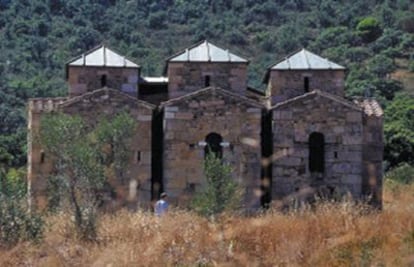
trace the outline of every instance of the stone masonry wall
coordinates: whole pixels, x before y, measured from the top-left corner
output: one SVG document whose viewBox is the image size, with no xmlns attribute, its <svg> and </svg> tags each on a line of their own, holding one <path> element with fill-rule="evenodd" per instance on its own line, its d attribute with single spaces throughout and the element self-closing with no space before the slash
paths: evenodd
<svg viewBox="0 0 414 267">
<path fill-rule="evenodd" d="M 249 208 L 258 208 L 260 204 L 260 190 L 261 150 L 260 143 L 261 121 L 261 108 L 256 106 L 250 106 L 217 94 L 218 95 L 205 95 L 169 104 L 164 109 L 164 188 L 168 193 L 172 202 L 182 205 L 188 205 L 188 199 L 195 191 L 201 191 L 206 182 L 203 172 L 203 163 L 205 155 L 203 146 L 199 146 L 199 141 L 204 141 L 208 134 L 214 132 L 220 134 L 223 138 L 223 142 L 229 142 L 229 147 L 223 147 L 223 158 L 233 167 L 233 176 L 245 190 L 244 204 Z"/>
<path fill-rule="evenodd" d="M 38 133 L 40 126 L 41 116 L 46 113 L 55 110 L 57 106 L 68 99 L 64 97 L 58 98 L 42 98 L 30 99 L 28 105 L 28 171 L 27 175 L 28 179 L 28 184 L 29 200 L 33 206 L 43 209 L 47 206 L 47 195 L 46 191 L 47 181 L 46 179 L 53 169 L 53 163 L 50 157 L 45 153 L 40 145 L 38 138 Z"/>
<path fill-rule="evenodd" d="M 68 114 L 79 115 L 88 123 L 92 125 L 96 124 L 102 117 L 111 118 L 121 111 L 127 111 L 137 122 L 137 128 L 130 145 L 130 150 L 131 154 L 128 166 L 124 174 L 125 178 L 123 181 L 111 180 L 110 182 L 117 194 L 117 198 L 110 203 L 112 207 L 127 206 L 135 208 L 139 205 L 145 205 L 149 203 L 151 196 L 151 131 L 152 109 L 141 104 L 135 99 L 115 93 L 111 90 L 98 90 L 101 91 L 77 98 L 73 98 L 65 102 L 55 105 L 54 110 L 60 110 Z M 53 168 L 53 161 L 46 155 L 45 160 L 42 164 L 39 159 L 42 149 L 39 143 L 34 143 L 30 151 L 29 159 L 31 167 L 29 167 L 31 192 L 34 206 L 40 208 L 44 208 L 46 204 L 46 184 L 47 178 Z M 32 114 L 29 118 L 31 127 L 29 136 L 33 136 L 39 128 L 42 114 L 51 110 L 39 107 L 30 109 Z"/>
<path fill-rule="evenodd" d="M 293 70 L 283 71 L 271 70 L 268 85 L 268 89 L 271 93 L 272 105 L 291 98 L 294 97 L 299 96 L 305 93 L 304 84 L 304 78 L 309 77 L 309 92 L 316 89 L 343 97 L 344 95 L 344 76 L 345 74 L 343 70 Z"/>
<path fill-rule="evenodd" d="M 363 168 L 362 170 L 363 147 L 363 119 L 361 111 L 317 94 L 309 96 L 276 107 L 273 111 L 273 145 L 274 153 L 272 195 L 274 199 L 280 199 L 297 194 L 306 189 L 310 189 L 310 192 L 329 192 L 329 189 L 335 189 L 335 193 L 344 193 L 348 191 L 354 198 L 359 198 L 361 194 Z M 324 148 L 325 169 L 323 177 L 310 173 L 308 160 L 309 154 L 309 137 L 312 132 L 318 132 L 324 135 L 325 144 Z"/>
<path fill-rule="evenodd" d="M 178 63 L 174 62 L 168 62 L 168 75 L 169 83 L 168 85 L 169 99 L 184 95 L 206 87 L 205 84 L 205 76 L 210 76 L 210 86 L 214 86 L 227 89 L 244 96 L 247 86 L 247 63 L 208 63 L 186 62 L 182 62 Z"/>
<path fill-rule="evenodd" d="M 71 97 L 81 95 L 87 92 L 102 88 L 101 81 L 102 75 L 106 75 L 107 82 L 106 87 L 118 90 L 131 95 L 137 98 L 138 92 L 138 85 L 139 69 L 137 68 L 92 67 L 80 67 L 68 66 L 68 76 L 69 96 Z"/>
</svg>

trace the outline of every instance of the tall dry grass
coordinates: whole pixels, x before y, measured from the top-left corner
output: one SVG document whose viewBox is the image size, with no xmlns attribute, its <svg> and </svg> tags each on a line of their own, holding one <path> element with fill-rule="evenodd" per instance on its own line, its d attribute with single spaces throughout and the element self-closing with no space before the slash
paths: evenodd
<svg viewBox="0 0 414 267">
<path fill-rule="evenodd" d="M 22 243 L 9 250 L 0 250 L 0 266 L 407 266 L 414 265 L 414 186 L 391 185 L 386 187 L 384 195 L 384 211 L 375 212 L 347 203 L 322 203 L 312 210 L 305 210 L 288 213 L 271 212 L 255 217 L 222 216 L 213 222 L 188 212 L 175 211 L 162 218 L 157 218 L 146 212 L 133 213 L 122 211 L 102 217 L 99 226 L 99 240 L 95 243 L 82 243 L 75 236 L 70 217 L 64 214 L 47 217 L 48 226 L 45 238 L 40 244 Z"/>
</svg>

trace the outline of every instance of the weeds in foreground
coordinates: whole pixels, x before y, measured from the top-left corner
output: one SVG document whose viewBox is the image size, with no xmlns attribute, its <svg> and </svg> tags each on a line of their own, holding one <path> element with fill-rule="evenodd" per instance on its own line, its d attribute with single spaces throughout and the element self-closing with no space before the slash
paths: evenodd
<svg viewBox="0 0 414 267">
<path fill-rule="evenodd" d="M 414 263 L 414 185 L 400 185 L 399 190 L 385 190 L 383 211 L 368 212 L 365 207 L 345 202 L 341 203 L 323 202 L 311 209 L 304 209 L 287 213 L 272 211 L 255 216 L 245 217 L 224 214 L 211 221 L 206 218 L 187 211 L 174 211 L 161 218 L 156 217 L 150 212 L 141 211 L 133 213 L 126 211 L 102 215 L 98 229 L 98 239 L 96 243 L 85 242 L 76 237 L 76 229 L 71 222 L 72 218 L 66 213 L 51 216 L 46 218 L 48 225 L 43 241 L 36 245 L 28 242 L 20 242 L 15 248 L 0 250 L 0 266 L 199 266 L 372 266 L 406 266 Z"/>
</svg>

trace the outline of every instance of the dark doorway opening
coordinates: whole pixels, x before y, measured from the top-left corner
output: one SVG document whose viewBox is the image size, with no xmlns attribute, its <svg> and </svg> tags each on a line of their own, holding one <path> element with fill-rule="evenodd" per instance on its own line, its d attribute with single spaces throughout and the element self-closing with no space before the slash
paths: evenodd
<svg viewBox="0 0 414 267">
<path fill-rule="evenodd" d="M 164 192 L 163 175 L 163 154 L 164 150 L 163 143 L 164 138 L 163 127 L 163 111 L 159 111 L 155 110 L 153 113 L 152 130 L 152 140 L 151 167 L 152 178 L 151 189 L 151 200 L 157 200 L 162 192 Z"/>
<path fill-rule="evenodd" d="M 324 173 L 325 161 L 324 148 L 325 144 L 324 139 L 324 135 L 318 132 L 314 132 L 310 134 L 309 139 L 309 169 L 311 173 Z"/>
<path fill-rule="evenodd" d="M 210 133 L 206 136 L 205 141 L 207 144 L 205 148 L 205 156 L 206 156 L 210 153 L 214 153 L 216 157 L 221 158 L 223 157 L 223 153 L 221 144 L 223 140 L 222 136 L 218 134 L 213 132 L 214 133 Z"/>
<path fill-rule="evenodd" d="M 262 126 L 261 139 L 262 157 L 261 176 L 261 189 L 262 193 L 261 198 L 261 206 L 266 209 L 270 207 L 270 205 L 272 198 L 271 190 L 272 186 L 272 165 L 273 145 L 272 122 L 272 114 L 266 111 L 262 111 L 262 118 L 261 122 Z"/>
</svg>

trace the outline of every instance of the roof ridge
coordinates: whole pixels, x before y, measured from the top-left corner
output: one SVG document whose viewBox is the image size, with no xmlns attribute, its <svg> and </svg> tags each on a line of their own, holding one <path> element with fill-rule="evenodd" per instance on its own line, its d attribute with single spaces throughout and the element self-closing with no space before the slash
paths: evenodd
<svg viewBox="0 0 414 267">
<path fill-rule="evenodd" d="M 211 56 L 209 44 L 206 39 L 205 42 L 207 49 L 207 56 L 209 63 L 211 60 Z"/>
<path fill-rule="evenodd" d="M 104 66 L 106 66 L 107 59 L 106 56 L 106 46 L 104 45 L 102 46 L 103 50 L 103 56 Z"/>
<path fill-rule="evenodd" d="M 307 53 L 308 51 L 304 49 L 302 49 L 305 59 L 307 66 L 308 64 L 308 69 L 311 69 L 312 66 L 311 65 L 308 58 Z"/>
</svg>

